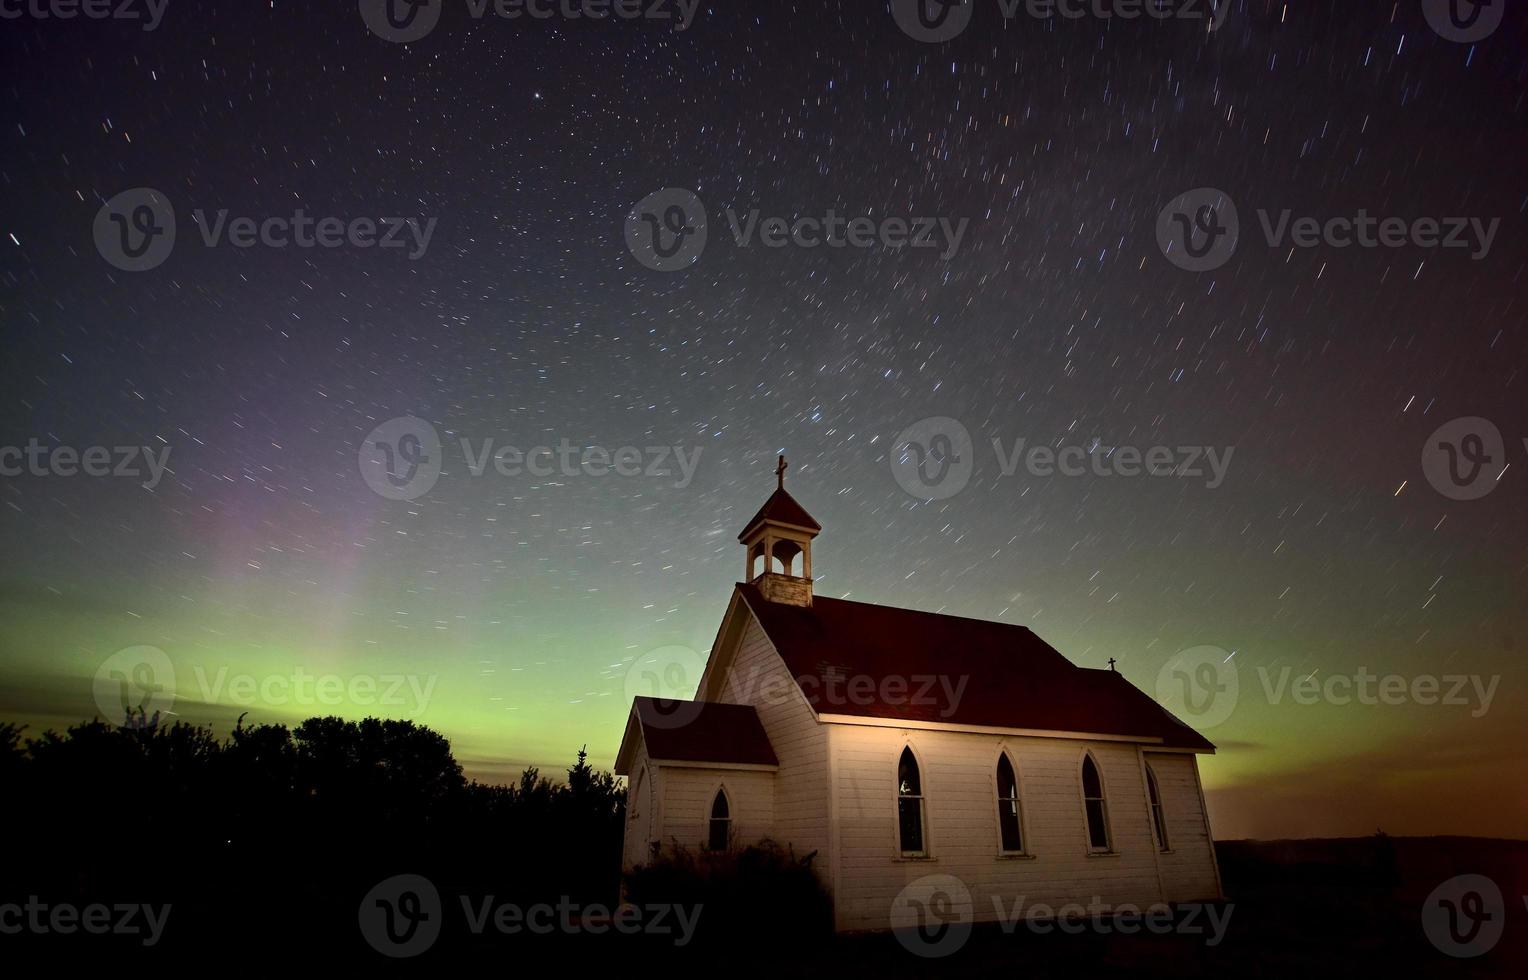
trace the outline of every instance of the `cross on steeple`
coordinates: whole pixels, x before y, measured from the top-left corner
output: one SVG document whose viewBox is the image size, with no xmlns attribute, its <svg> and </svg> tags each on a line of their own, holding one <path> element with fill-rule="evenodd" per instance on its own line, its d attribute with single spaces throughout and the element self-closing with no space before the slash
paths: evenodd
<svg viewBox="0 0 1528 980">
<path fill-rule="evenodd" d="M 777 467 L 775 473 L 777 476 L 777 484 L 779 489 L 783 490 L 783 485 L 784 475 L 788 465 L 783 454 L 778 457 Z"/>
<path fill-rule="evenodd" d="M 1108 664 L 1111 672 L 1115 671 L 1116 659 L 1112 657 L 1108 659 Z"/>
</svg>

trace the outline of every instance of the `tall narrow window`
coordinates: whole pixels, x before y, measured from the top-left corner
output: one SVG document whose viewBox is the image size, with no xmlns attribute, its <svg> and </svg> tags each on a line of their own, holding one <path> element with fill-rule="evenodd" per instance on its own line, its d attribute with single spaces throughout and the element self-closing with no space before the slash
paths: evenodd
<svg viewBox="0 0 1528 980">
<path fill-rule="evenodd" d="M 1148 763 L 1145 767 L 1150 809 L 1157 845 L 1161 851 L 1169 851 L 1169 846 L 1164 813 L 1158 784 L 1152 766 Z"/>
<path fill-rule="evenodd" d="M 918 764 L 910 748 L 904 748 L 898 767 L 898 807 L 900 848 L 904 856 L 923 856 L 926 852 L 924 834 L 924 800 Z"/>
<path fill-rule="evenodd" d="M 638 773 L 628 799 L 628 808 L 629 818 L 634 821 L 638 818 L 642 810 L 643 796 L 645 789 L 645 781 L 646 771 L 643 767 Z"/>
<path fill-rule="evenodd" d="M 1016 773 L 1007 753 L 1001 753 L 997 765 L 998 815 L 1001 850 L 1005 853 L 1023 853 L 1021 807 Z"/>
<path fill-rule="evenodd" d="M 1082 767 L 1082 783 L 1090 851 L 1105 852 L 1111 850 L 1107 816 L 1107 807 L 1100 775 L 1092 755 L 1084 755 Z"/>
<path fill-rule="evenodd" d="M 731 823 L 729 803 L 724 789 L 719 789 L 713 801 L 709 823 L 708 850 L 715 851 L 724 851 L 728 849 L 730 837 Z"/>
</svg>

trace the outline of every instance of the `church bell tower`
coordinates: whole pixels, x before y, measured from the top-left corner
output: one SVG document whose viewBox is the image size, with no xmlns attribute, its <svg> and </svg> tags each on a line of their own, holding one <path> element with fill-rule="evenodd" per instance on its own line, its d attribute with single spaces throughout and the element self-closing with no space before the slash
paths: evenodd
<svg viewBox="0 0 1528 980">
<path fill-rule="evenodd" d="M 787 464 L 782 454 L 776 467 L 777 489 L 737 537 L 745 548 L 747 563 L 744 581 L 756 586 L 767 601 L 810 608 L 812 602 L 812 541 L 821 530 L 821 525 L 784 489 L 783 482 Z"/>
</svg>

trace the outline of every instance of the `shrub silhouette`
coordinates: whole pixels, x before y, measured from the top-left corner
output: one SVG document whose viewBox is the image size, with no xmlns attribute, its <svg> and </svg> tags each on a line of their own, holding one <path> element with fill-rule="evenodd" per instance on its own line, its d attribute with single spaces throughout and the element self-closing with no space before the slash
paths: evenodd
<svg viewBox="0 0 1528 980">
<path fill-rule="evenodd" d="M 770 932 L 790 936 L 793 946 L 831 936 L 833 924 L 831 902 L 812 869 L 815 852 L 801 859 L 768 838 L 754 845 L 724 853 L 694 852 L 675 842 L 660 856 L 626 874 L 626 898 L 635 905 L 666 904 L 700 908 L 695 941 L 708 944 L 757 936 L 766 923 Z"/>
</svg>

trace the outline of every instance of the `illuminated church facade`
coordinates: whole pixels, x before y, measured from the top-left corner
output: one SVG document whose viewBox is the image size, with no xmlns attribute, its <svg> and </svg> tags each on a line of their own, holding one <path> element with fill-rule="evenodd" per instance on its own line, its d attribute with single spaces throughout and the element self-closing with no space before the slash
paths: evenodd
<svg viewBox="0 0 1528 980">
<path fill-rule="evenodd" d="M 769 840 L 810 861 L 832 899 L 836 927 L 842 931 L 892 928 L 899 894 L 929 876 L 952 876 L 967 890 L 972 921 L 995 920 L 1020 901 L 1029 906 L 1101 903 L 1138 906 L 1220 899 L 1221 885 L 1196 759 L 1215 747 L 1114 671 L 1077 667 L 1026 627 L 815 596 L 811 547 L 822 528 L 785 489 L 782 457 L 777 488 L 738 536 L 747 556 L 746 576 L 734 589 L 694 697 L 690 702 L 635 699 L 615 766 L 630 788 L 622 863 L 627 870 L 680 847 L 701 855 Z"/>
</svg>

